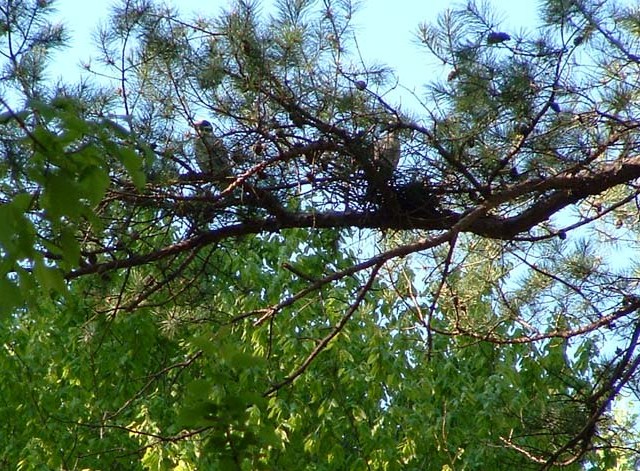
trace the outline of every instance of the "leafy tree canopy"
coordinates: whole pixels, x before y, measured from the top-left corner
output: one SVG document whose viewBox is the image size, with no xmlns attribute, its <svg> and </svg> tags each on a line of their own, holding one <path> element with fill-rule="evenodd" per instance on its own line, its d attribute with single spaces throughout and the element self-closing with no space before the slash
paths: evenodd
<svg viewBox="0 0 640 471">
<path fill-rule="evenodd" d="M 120 0 L 97 35 L 97 49 L 82 78 L 52 82 L 46 74 L 53 53 L 69 41 L 65 28 L 52 20 L 55 3 L 49 0 L 1 0 L 0 7 L 2 70 L 0 129 L 0 372 L 0 465 L 9 469 L 136 469 L 159 470 L 234 469 L 470 470 L 475 469 L 636 469 L 640 454 L 635 401 L 640 393 L 638 234 L 640 159 L 640 8 L 612 1 L 543 0 L 535 29 L 509 31 L 491 5 L 469 2 L 443 12 L 432 22 L 415 25 L 416 60 L 436 64 L 414 106 L 399 106 L 391 97 L 402 86 L 392 69 L 362 60 L 352 22 L 358 10 L 351 0 L 236 1 L 209 17 L 191 18 L 152 0 Z"/>
</svg>

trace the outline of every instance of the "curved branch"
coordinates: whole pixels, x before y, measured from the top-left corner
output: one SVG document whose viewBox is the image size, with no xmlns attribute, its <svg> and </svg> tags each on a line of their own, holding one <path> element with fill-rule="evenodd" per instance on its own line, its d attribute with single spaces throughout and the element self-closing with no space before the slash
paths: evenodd
<svg viewBox="0 0 640 471">
<path fill-rule="evenodd" d="M 297 378 L 302 375 L 313 361 L 327 346 L 331 340 L 339 334 L 360 305 L 371 288 L 380 269 L 385 262 L 378 262 L 374 267 L 365 285 L 360 290 L 357 297 L 345 314 L 329 333 L 319 342 L 298 368 L 283 380 L 269 388 L 264 394 L 265 398 L 281 388 L 291 383 Z"/>
<path fill-rule="evenodd" d="M 445 210 L 440 217 L 424 218 L 407 216 L 391 217 L 384 210 L 365 212 L 358 211 L 294 212 L 284 211 L 276 216 L 263 219 L 252 220 L 215 229 L 146 254 L 135 254 L 123 259 L 81 267 L 67 274 L 67 279 L 73 279 L 83 275 L 142 265 L 226 239 L 260 233 L 272 233 L 291 228 L 362 228 L 433 231 L 438 230 L 450 230 L 457 226 L 456 231 L 467 232 L 494 239 L 509 240 L 545 221 L 560 210 L 590 196 L 599 194 L 618 185 L 630 182 L 640 177 L 640 156 L 605 165 L 599 172 L 585 170 L 575 174 L 563 174 L 548 178 L 532 179 L 512 186 L 494 195 L 484 203 L 463 214 Z M 522 197 L 534 197 L 544 194 L 527 208 L 514 216 L 504 217 L 492 213 L 487 210 Z M 424 249 L 419 243 L 417 247 L 410 245 L 399 248 L 400 256 Z"/>
</svg>

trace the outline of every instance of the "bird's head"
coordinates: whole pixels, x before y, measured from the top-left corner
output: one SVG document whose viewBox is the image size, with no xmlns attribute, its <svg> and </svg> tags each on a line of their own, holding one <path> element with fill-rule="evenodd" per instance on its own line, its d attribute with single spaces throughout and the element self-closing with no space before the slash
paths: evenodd
<svg viewBox="0 0 640 471">
<path fill-rule="evenodd" d="M 399 121 L 397 120 L 390 120 L 380 125 L 380 130 L 385 133 L 392 133 L 400 129 L 401 125 Z"/>
<path fill-rule="evenodd" d="M 199 134 L 210 134 L 213 132 L 213 128 L 210 122 L 206 120 L 201 120 L 193 123 L 193 126 Z"/>
</svg>

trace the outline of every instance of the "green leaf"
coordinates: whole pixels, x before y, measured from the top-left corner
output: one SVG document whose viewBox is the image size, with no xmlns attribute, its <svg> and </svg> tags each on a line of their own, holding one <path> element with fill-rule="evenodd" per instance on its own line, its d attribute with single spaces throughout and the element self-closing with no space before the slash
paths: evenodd
<svg viewBox="0 0 640 471">
<path fill-rule="evenodd" d="M 63 260 L 67 262 L 65 267 L 68 269 L 78 266 L 81 256 L 81 249 L 74 230 L 72 227 L 63 227 L 59 238 L 61 253 Z"/>
<path fill-rule="evenodd" d="M 35 240 L 33 226 L 25 214 L 32 201 L 32 197 L 24 192 L 15 196 L 10 203 L 0 204 L 0 233 L 0 244 L 4 249 L 6 257 L 13 259 L 30 258 L 34 253 L 34 246 Z"/>
<path fill-rule="evenodd" d="M 96 166 L 92 166 L 80 175 L 78 188 L 83 197 L 87 198 L 92 205 L 98 204 L 103 198 L 110 183 L 108 172 Z"/>
<path fill-rule="evenodd" d="M 66 292 L 66 287 L 63 274 L 58 268 L 48 267 L 41 261 L 36 261 L 34 268 L 34 274 L 38 283 L 41 285 L 46 292 L 50 291 L 58 293 L 62 293 Z"/>
<path fill-rule="evenodd" d="M 224 413 L 224 410 L 220 408 L 220 406 L 210 401 L 203 401 L 181 407 L 177 418 L 176 422 L 179 427 L 185 427 L 194 428 L 219 424 L 223 424 L 219 416 Z"/>
<path fill-rule="evenodd" d="M 47 212 L 48 217 L 53 220 L 65 216 L 76 218 L 81 214 L 83 206 L 77 196 L 82 193 L 73 178 L 68 175 L 59 173 L 53 173 L 45 180 L 44 190 L 41 202 L 43 207 Z"/>
<path fill-rule="evenodd" d="M 136 151 L 127 147 L 120 147 L 117 154 L 120 160 L 123 164 L 131 177 L 134 184 L 138 189 L 142 189 L 145 185 L 146 179 L 143 169 L 143 159 Z"/>
<path fill-rule="evenodd" d="M 22 292 L 19 287 L 15 282 L 4 277 L 0 278 L 0 320 L 7 314 L 11 314 L 12 310 L 22 304 L 24 300 Z"/>
</svg>

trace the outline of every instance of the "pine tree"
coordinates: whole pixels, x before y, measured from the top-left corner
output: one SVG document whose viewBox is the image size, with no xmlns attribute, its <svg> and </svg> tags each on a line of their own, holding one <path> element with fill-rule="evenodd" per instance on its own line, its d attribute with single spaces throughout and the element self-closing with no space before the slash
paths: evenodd
<svg viewBox="0 0 640 471">
<path fill-rule="evenodd" d="M 638 8 L 613 2 L 544 0 L 535 28 L 521 33 L 500 22 L 490 6 L 470 2 L 418 27 L 420 60 L 439 61 L 416 110 L 400 106 L 390 98 L 401 81 L 390 68 L 368 64 L 358 56 L 355 3 L 348 1 L 281 0 L 271 6 L 239 0 L 210 18 L 191 19 L 151 1 L 122 0 L 99 33 L 98 57 L 84 68 L 91 78 L 52 84 L 45 75 L 53 51 L 66 43 L 65 29 L 49 20 L 54 1 L 2 1 L 3 78 L 0 150 L 0 295 L 1 369 L 10 380 L 0 383 L 0 436 L 10 438 L 0 451 L 0 464 L 9 469 L 454 469 L 634 469 L 638 459 L 637 409 L 640 324 L 637 268 L 631 263 L 638 249 L 639 103 Z"/>
</svg>

